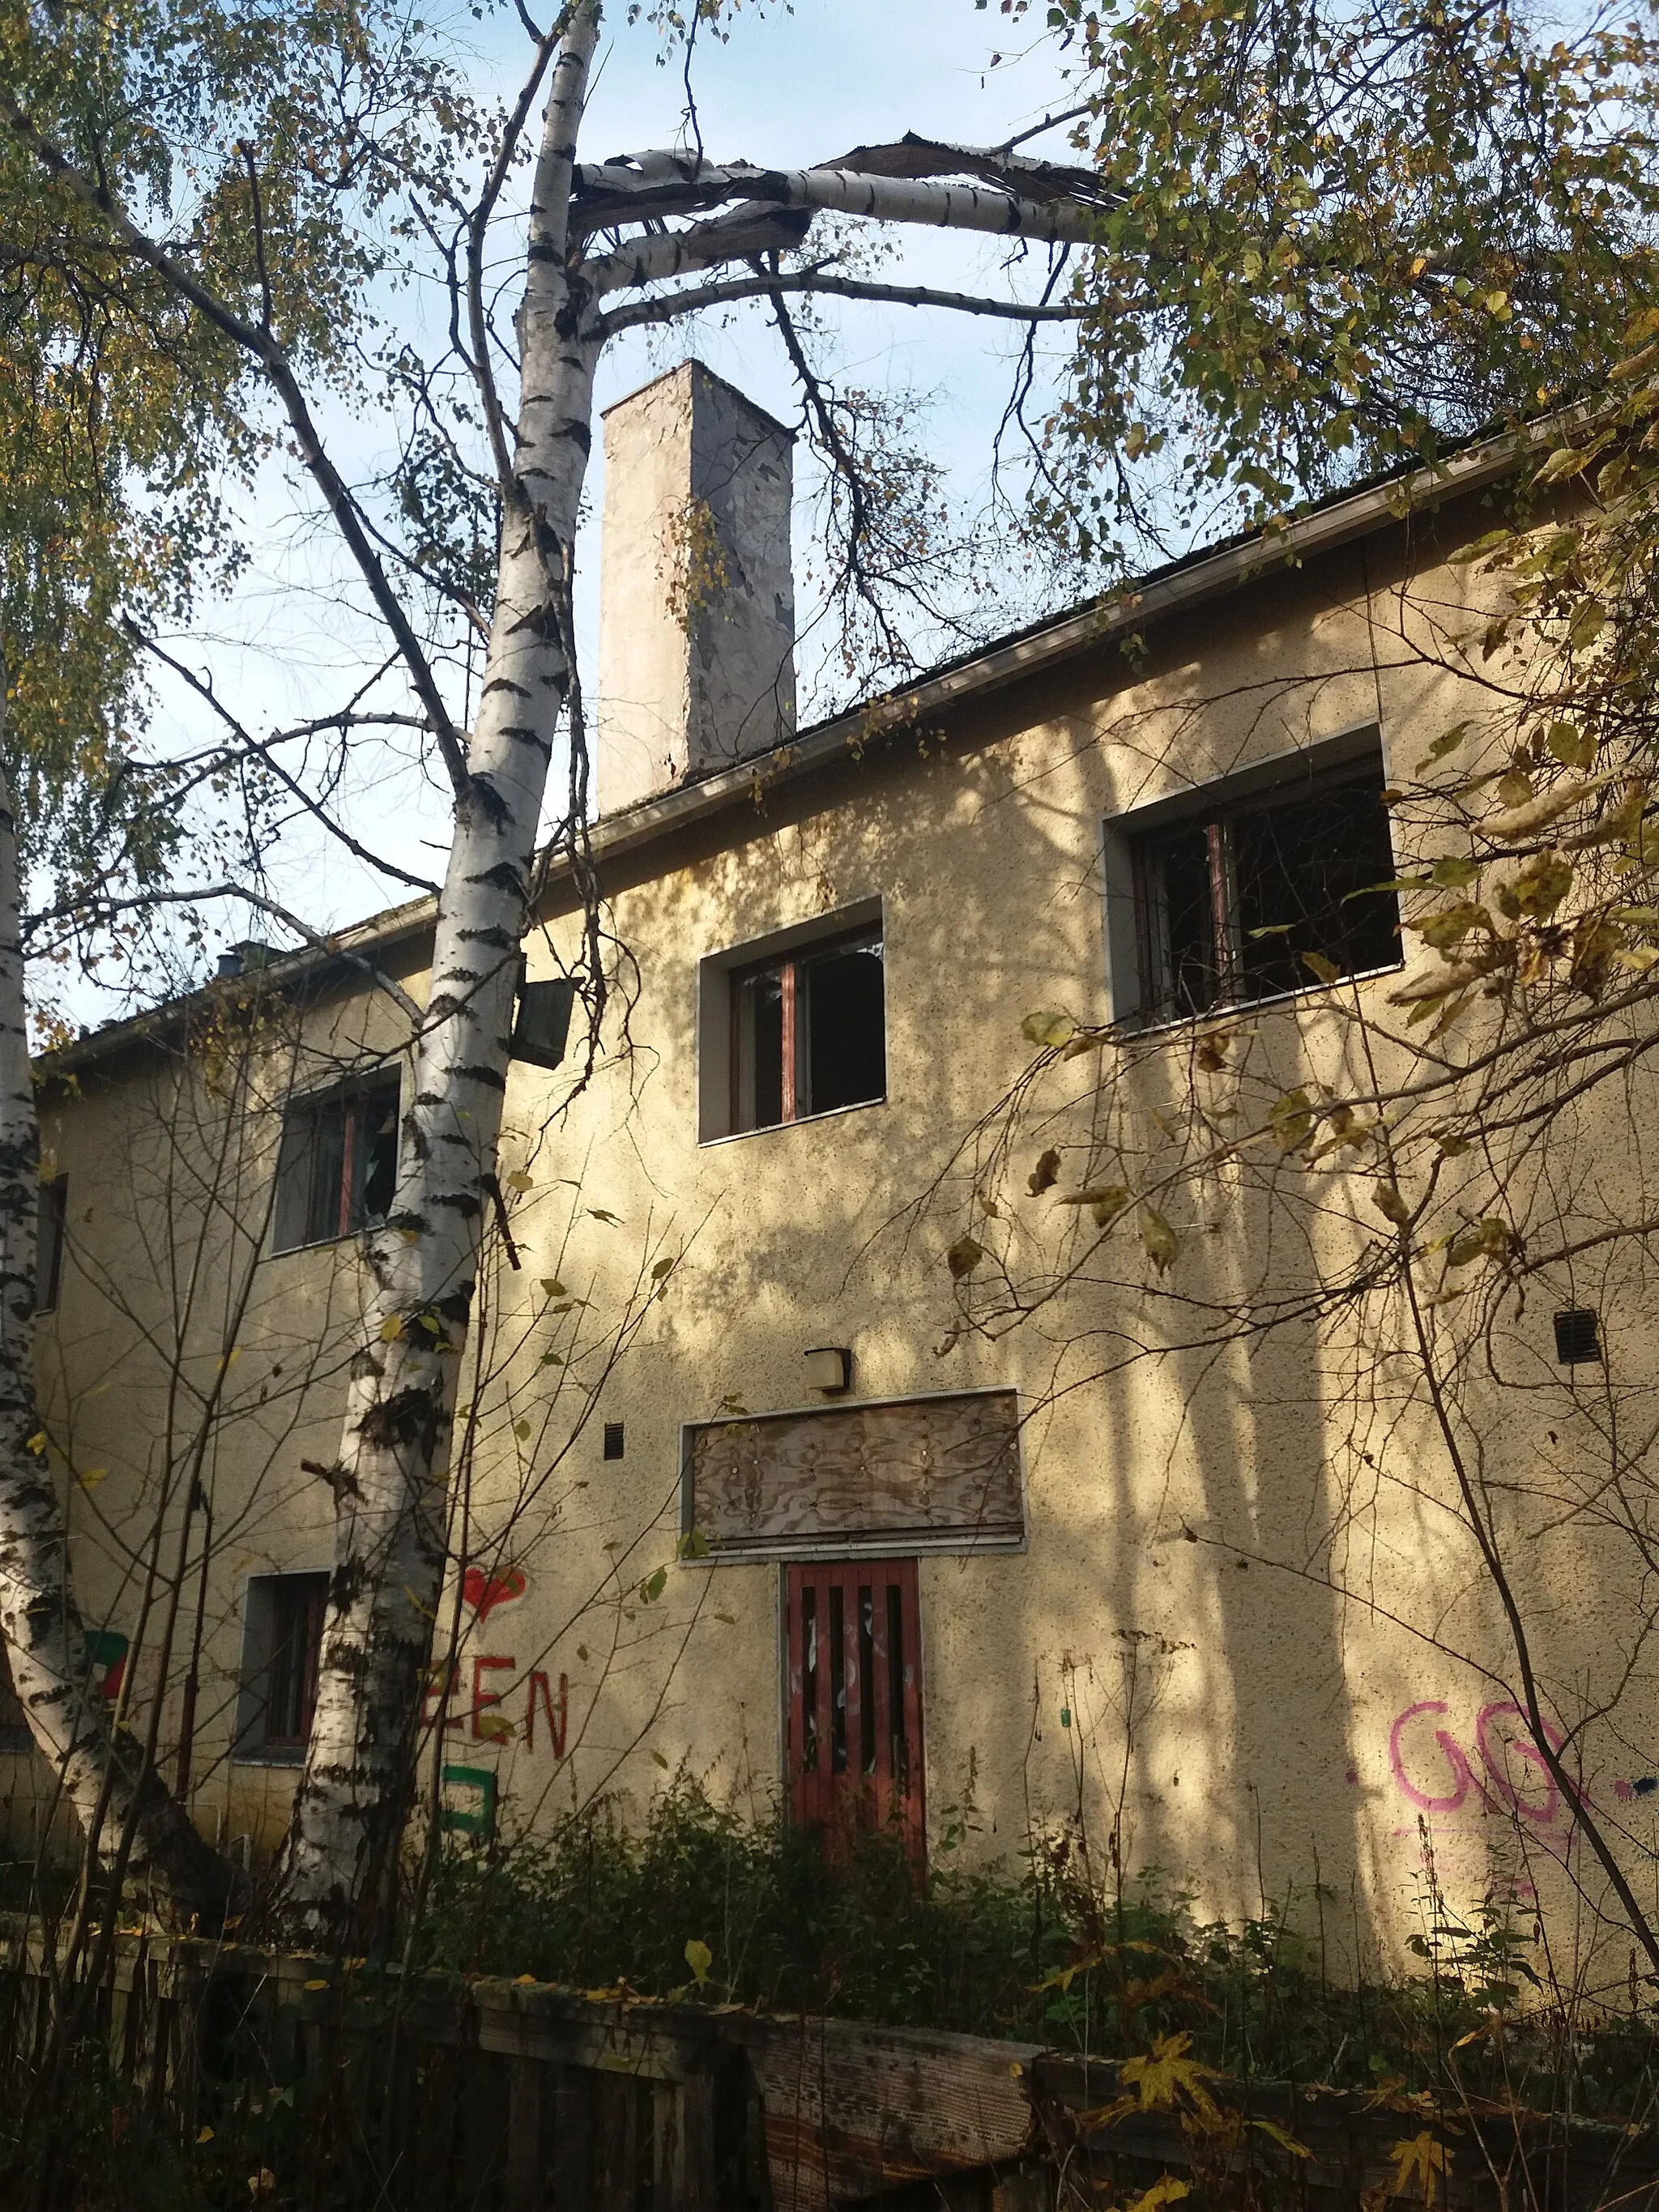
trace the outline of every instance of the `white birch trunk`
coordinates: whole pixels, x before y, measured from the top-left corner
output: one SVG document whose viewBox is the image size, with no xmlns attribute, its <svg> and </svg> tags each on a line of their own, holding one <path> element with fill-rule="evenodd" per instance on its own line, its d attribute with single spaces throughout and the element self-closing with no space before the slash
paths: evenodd
<svg viewBox="0 0 1659 2212">
<path fill-rule="evenodd" d="M 35 1268 L 39 1188 L 39 1126 L 27 1044 L 16 826 L 9 791 L 0 769 L 0 1620 L 14 1682 L 38 1749 L 48 1763 L 99 1863 L 107 1869 L 125 1855 L 126 1875 L 174 1918 L 221 1912 L 230 1893 L 231 1871 L 198 1835 L 129 1735 L 112 1733 L 102 1698 L 92 1690 L 82 1625 L 70 1586 L 65 1512 L 47 1458 L 30 1447 L 40 1428 L 33 1374 Z M 5 662 L 0 657 L 0 740 L 5 731 Z"/>
<path fill-rule="evenodd" d="M 513 495 L 507 501 L 490 647 L 436 922 L 430 1000 L 416 1057 L 414 1094 L 404 1116 L 398 1190 L 386 1226 L 368 1237 L 363 1340 L 354 1364 L 341 1450 L 336 1562 L 324 1632 L 316 1711 L 282 1873 L 289 1913 L 313 1939 L 373 1926 L 390 1896 L 414 1769 L 420 1686 L 446 1570 L 446 1474 L 455 1372 L 472 1301 L 482 1226 L 495 1170 L 520 940 L 526 927 L 537 833 L 554 735 L 571 677 L 554 595 L 574 535 L 591 431 L 592 381 L 599 343 L 587 289 L 567 267 L 568 211 L 576 136 L 599 15 L 588 3 L 574 18 L 554 70 L 532 198 L 526 290 L 520 314 L 520 387 Z"/>
</svg>

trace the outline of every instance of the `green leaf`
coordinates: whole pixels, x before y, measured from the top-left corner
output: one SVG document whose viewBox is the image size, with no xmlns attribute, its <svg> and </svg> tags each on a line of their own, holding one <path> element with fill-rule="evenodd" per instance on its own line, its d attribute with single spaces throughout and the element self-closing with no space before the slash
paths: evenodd
<svg viewBox="0 0 1659 2212">
<path fill-rule="evenodd" d="M 1145 1206 L 1139 1215 L 1139 1233 L 1144 1249 L 1160 1275 L 1165 1273 L 1178 1255 L 1179 1242 L 1169 1222 L 1160 1212 L 1150 1206 Z"/>
<path fill-rule="evenodd" d="M 1077 1031 L 1079 1025 L 1074 1018 L 1061 1010 L 1042 1009 L 1025 1016 L 1021 1024 L 1021 1033 L 1030 1043 L 1045 1048 L 1064 1046 Z"/>
<path fill-rule="evenodd" d="M 1280 1151 L 1287 1153 L 1301 1146 L 1307 1140 L 1314 1123 L 1314 1108 L 1306 1089 L 1299 1086 L 1279 1097 L 1269 1110 L 1269 1131 Z"/>
<path fill-rule="evenodd" d="M 1417 773 L 1420 774 L 1427 768 L 1446 757 L 1462 744 L 1472 726 L 1466 719 L 1452 726 L 1435 738 L 1417 764 Z"/>
<path fill-rule="evenodd" d="M 684 1954 L 696 1985 L 701 1988 L 708 1984 L 714 1955 L 709 1946 L 699 1939 L 692 1938 L 686 1942 Z"/>
<path fill-rule="evenodd" d="M 1513 1240 L 1507 1224 L 1497 1217 L 1487 1217 L 1455 1235 L 1448 1249 L 1447 1260 L 1449 1267 L 1460 1268 L 1483 1258 L 1501 1261 L 1508 1257 Z"/>
</svg>

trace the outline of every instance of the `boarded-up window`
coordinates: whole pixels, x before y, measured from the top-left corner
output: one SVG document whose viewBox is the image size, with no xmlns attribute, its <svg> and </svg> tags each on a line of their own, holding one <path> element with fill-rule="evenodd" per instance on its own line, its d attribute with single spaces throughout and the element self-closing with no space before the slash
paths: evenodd
<svg viewBox="0 0 1659 2212">
<path fill-rule="evenodd" d="M 880 1401 L 691 1425 L 684 1431 L 682 1511 L 684 1528 L 701 1532 L 714 1557 L 811 1558 L 834 1552 L 981 1551 L 1018 1548 L 1024 1534 L 1017 1393 L 1006 1389 Z"/>
</svg>

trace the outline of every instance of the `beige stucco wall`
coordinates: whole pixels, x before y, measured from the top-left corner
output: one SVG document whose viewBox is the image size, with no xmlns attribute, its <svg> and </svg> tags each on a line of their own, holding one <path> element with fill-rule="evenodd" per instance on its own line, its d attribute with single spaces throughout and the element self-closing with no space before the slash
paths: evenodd
<svg viewBox="0 0 1659 2212">
<path fill-rule="evenodd" d="M 1112 645 L 931 731 L 873 745 L 612 867 L 605 883 L 620 959 L 609 1054 L 573 1101 L 569 1071 L 512 1070 L 502 1158 L 521 1267 L 493 1261 L 465 1380 L 459 1462 L 473 1559 L 505 1594 L 458 1611 L 465 1635 L 445 1758 L 498 1771 L 507 1820 L 522 1823 L 618 1788 L 638 1802 L 678 1768 L 758 1806 L 781 1786 L 779 1568 L 676 1562 L 681 1423 L 803 1403 L 805 1347 L 850 1345 L 859 1396 L 1016 1385 L 1024 1403 L 1029 1545 L 1024 1555 L 922 1559 L 926 1784 L 931 1820 L 972 1801 L 971 1850 L 1016 1863 L 1033 1826 L 1079 1822 L 1097 1867 L 1159 1868 L 1206 1911 L 1237 1917 L 1276 1898 L 1305 1918 L 1317 1875 L 1336 1948 L 1401 1948 L 1421 1915 L 1425 1833 L 1446 1887 L 1466 1905 L 1497 1878 L 1550 1890 L 1571 1822 L 1515 1753 L 1521 1808 L 1457 1779 L 1503 1736 L 1514 1662 L 1425 1413 L 1374 1346 L 1303 1320 L 1195 1349 L 1129 1235 L 1109 1265 L 1013 1329 L 963 1333 L 945 1249 L 971 1224 L 997 1249 L 1064 1257 L 1053 1206 L 1024 1194 L 1036 1135 L 1004 1162 L 971 1135 L 1030 1064 L 1021 1018 L 1038 1006 L 1106 1018 L 1102 820 L 1250 763 L 1376 721 L 1399 775 L 1475 694 L 1416 651 L 1469 629 L 1468 570 L 1435 566 L 1432 523 L 1419 522 L 1409 608 L 1394 587 L 1410 565 L 1398 533 L 1239 592 L 1150 634 L 1140 657 Z M 300 1458 L 331 1458 L 352 1295 L 349 1247 L 260 1261 L 210 1468 L 219 1547 L 209 1602 L 195 1807 L 208 1832 L 273 1838 L 289 1778 L 227 1759 L 246 1573 L 326 1560 L 329 1499 Z M 97 1268 L 149 1313 L 176 1310 L 151 1251 L 164 1188 L 125 1164 L 160 1145 L 149 1080 L 124 1065 L 53 1109 L 83 1257 L 41 1350 L 51 1402 L 112 1473 L 74 1503 L 89 1613 L 130 1618 L 143 1576 L 122 1535 L 149 1527 L 164 1381 Z M 718 1142 L 699 1143 L 699 961 L 878 896 L 886 945 L 888 1096 L 882 1104 Z M 1583 1741 L 1587 1788 L 1621 1820 L 1652 1719 L 1645 1677 L 1621 1674 L 1643 1598 L 1623 1552 L 1571 1527 L 1525 1553 L 1526 1605 L 1565 1723 L 1620 1680 L 1617 1713 Z M 1248 1167 L 1224 1166 L 1179 1199 L 1183 1251 L 1170 1285 L 1259 1310 L 1362 1249 L 1369 1160 L 1324 1168 L 1315 1214 Z M 1506 1326 L 1517 1384 L 1468 1383 L 1492 1451 L 1574 1450 L 1589 1430 L 1549 1352 L 1549 1286 Z M 1093 1110 L 1152 1158 L 1164 1123 L 1190 1097 L 1192 1030 L 1128 1080 L 1091 1054 L 1064 1064 L 1045 1099 L 1073 1133 Z M 1314 993 L 1242 1024 L 1264 1083 L 1362 1084 L 1353 1023 Z M 1571 1150 L 1570 1206 L 1619 1208 L 1645 1170 L 1638 1141 L 1592 1117 Z M 391 1013 L 348 998 L 307 1016 L 311 1043 L 354 1052 L 396 1033 Z M 1629 1284 L 1606 1303 L 1613 1373 L 1633 1376 L 1651 1306 Z M 525 1716 L 535 1672 L 568 1685 L 565 1756 Z M 477 1675 L 514 1727 L 505 1743 L 478 1734 L 470 1695 L 477 1659 L 511 1660 Z M 231 1211 L 258 1206 L 272 1152 L 268 1116 Z M 196 1388 L 219 1347 L 206 1310 L 191 1325 Z M 530 964 L 546 972 L 570 923 L 554 915 Z M 626 1456 L 601 1457 L 601 1423 L 621 1420 Z"/>
</svg>

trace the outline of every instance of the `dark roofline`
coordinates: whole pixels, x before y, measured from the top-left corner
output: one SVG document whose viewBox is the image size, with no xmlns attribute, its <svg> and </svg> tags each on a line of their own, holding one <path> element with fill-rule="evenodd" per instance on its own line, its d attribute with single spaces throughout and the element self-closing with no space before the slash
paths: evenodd
<svg viewBox="0 0 1659 2212">
<path fill-rule="evenodd" d="M 1417 507 L 1475 492 L 1503 480 L 1557 429 L 1559 416 L 1471 444 L 1429 469 L 1408 465 L 1329 497 L 1282 526 L 1250 532 L 1198 550 L 1063 613 L 1041 620 L 938 665 L 915 682 L 816 724 L 781 744 L 702 775 L 595 822 L 589 836 L 595 863 L 643 848 L 740 803 L 751 804 L 758 777 L 773 785 L 793 782 L 899 728 L 1058 665 L 1114 637 L 1217 599 L 1259 578 L 1306 562 L 1397 522 Z M 283 985 L 322 978 L 331 966 L 345 972 L 375 951 L 422 933 L 435 919 L 436 900 L 428 896 L 378 914 L 259 969 L 262 979 Z M 171 1028 L 193 1006 L 209 1003 L 229 984 L 214 982 L 145 1013 L 106 1025 L 45 1057 L 47 1066 L 65 1073 Z M 562 866 L 550 872 L 549 884 L 568 874 Z"/>
</svg>

